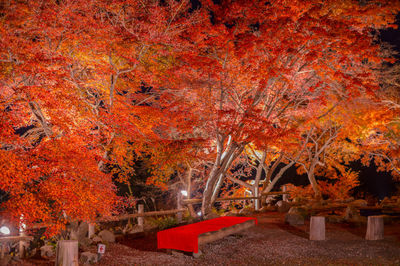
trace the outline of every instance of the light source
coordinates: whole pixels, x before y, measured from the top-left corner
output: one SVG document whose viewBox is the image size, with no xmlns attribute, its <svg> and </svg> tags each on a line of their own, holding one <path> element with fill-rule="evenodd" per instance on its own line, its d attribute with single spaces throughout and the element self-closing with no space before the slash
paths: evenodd
<svg viewBox="0 0 400 266">
<path fill-rule="evenodd" d="M 181 194 L 186 197 L 188 194 L 186 190 L 181 190 Z"/>
<path fill-rule="evenodd" d="M 5 235 L 9 235 L 10 233 L 10 229 L 6 226 L 1 226 L 0 229 L 0 233 Z"/>
<path fill-rule="evenodd" d="M 201 216 L 201 211 L 197 212 L 197 215 L 200 216 Z"/>
</svg>

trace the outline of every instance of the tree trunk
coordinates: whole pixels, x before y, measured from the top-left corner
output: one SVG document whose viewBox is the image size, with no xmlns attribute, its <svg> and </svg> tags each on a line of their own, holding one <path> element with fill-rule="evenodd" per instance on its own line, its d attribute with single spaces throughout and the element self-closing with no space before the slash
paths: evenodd
<svg viewBox="0 0 400 266">
<path fill-rule="evenodd" d="M 310 171 L 308 173 L 308 178 L 315 194 L 316 198 L 321 198 L 321 192 L 320 192 L 318 184 L 315 178 L 314 172 L 315 168 L 315 166 L 311 166 Z"/>
<path fill-rule="evenodd" d="M 286 167 L 281 168 L 277 175 L 273 178 L 272 182 L 271 182 L 265 186 L 265 184 L 264 183 L 263 193 L 267 193 L 271 191 L 275 185 L 283 175 L 286 171 L 288 169 L 295 163 L 293 162 L 290 163 L 285 166 Z"/>
<path fill-rule="evenodd" d="M 55 265 L 58 266 L 78 266 L 78 241 L 76 240 L 59 240 L 57 244 L 56 257 L 56 261 Z"/>
<path fill-rule="evenodd" d="M 218 162 L 214 165 L 212 170 L 207 181 L 205 189 L 203 193 L 202 204 L 202 216 L 207 219 L 207 218 L 211 212 L 213 204 L 218 196 L 221 187 L 225 178 L 225 175 L 231 166 L 233 162 L 243 151 L 244 145 L 239 146 L 234 143 L 227 148 L 227 149 L 223 154 L 219 154 L 220 158 L 217 157 L 216 162 Z"/>
</svg>

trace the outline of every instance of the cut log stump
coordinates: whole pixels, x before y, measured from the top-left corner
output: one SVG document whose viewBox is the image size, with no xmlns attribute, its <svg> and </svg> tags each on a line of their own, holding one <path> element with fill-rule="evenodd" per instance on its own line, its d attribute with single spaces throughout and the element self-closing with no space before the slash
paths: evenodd
<svg viewBox="0 0 400 266">
<path fill-rule="evenodd" d="M 383 216 L 368 216 L 368 220 L 366 236 L 366 240 L 380 240 L 384 239 L 384 223 Z"/>
<path fill-rule="evenodd" d="M 78 260 L 78 241 L 76 240 L 59 240 L 57 244 L 56 257 L 56 261 L 55 265 L 58 266 L 78 266 L 79 261 Z"/>
<path fill-rule="evenodd" d="M 311 217 L 310 226 L 310 234 L 309 239 L 312 240 L 325 240 L 325 217 L 321 216 L 313 216 Z"/>
</svg>

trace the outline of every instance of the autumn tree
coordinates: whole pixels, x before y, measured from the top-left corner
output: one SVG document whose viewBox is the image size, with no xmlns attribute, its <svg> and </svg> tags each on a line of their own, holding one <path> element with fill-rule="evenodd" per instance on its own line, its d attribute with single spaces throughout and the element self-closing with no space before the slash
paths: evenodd
<svg viewBox="0 0 400 266">
<path fill-rule="evenodd" d="M 211 14 L 201 27 L 193 27 L 185 34 L 191 50 L 183 50 L 168 80 L 170 85 L 176 88 L 168 91 L 177 110 L 176 105 L 189 106 L 190 115 L 201 119 L 193 123 L 193 128 L 206 132 L 215 157 L 213 164 L 210 168 L 203 195 L 202 212 L 207 216 L 231 165 L 242 154 L 247 144 L 266 145 L 293 130 L 292 122 L 296 116 L 311 106 L 327 106 L 326 99 L 330 101 L 345 101 L 354 96 L 371 92 L 378 87 L 376 76 L 372 73 L 371 65 L 380 63 L 379 47 L 373 43 L 372 30 L 389 26 L 394 20 L 394 16 L 398 9 L 398 5 L 388 1 L 371 1 L 367 3 L 361 3 L 357 1 L 290 1 L 223 1 L 217 5 L 211 1 L 203 1 L 202 5 Z"/>
<path fill-rule="evenodd" d="M 164 71 L 170 62 L 164 51 L 174 43 L 176 35 L 194 22 L 187 14 L 190 7 L 187 1 L 92 1 L 9 1 L 1 3 L 0 52 L 0 80 L 1 84 L 0 99 L 1 120 L 0 131 L 1 159 L 0 188 L 8 193 L 10 199 L 1 205 L 18 221 L 23 213 L 24 223 L 30 224 L 37 221 L 63 226 L 66 217 L 73 220 L 92 220 L 98 215 L 111 215 L 116 202 L 115 188 L 111 180 L 112 172 L 108 165 L 115 164 L 128 169 L 133 156 L 148 151 L 152 141 L 159 138 L 158 130 L 164 117 L 160 108 L 153 102 L 157 95 L 148 93 L 144 86 L 157 81 L 157 73 Z M 127 181 L 122 177 L 120 181 Z"/>
</svg>

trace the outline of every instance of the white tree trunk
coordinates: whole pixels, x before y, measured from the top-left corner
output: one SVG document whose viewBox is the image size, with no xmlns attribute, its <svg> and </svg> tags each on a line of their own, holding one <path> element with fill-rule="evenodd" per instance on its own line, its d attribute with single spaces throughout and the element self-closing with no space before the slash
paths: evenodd
<svg viewBox="0 0 400 266">
<path fill-rule="evenodd" d="M 78 241 L 76 240 L 61 240 L 57 242 L 56 259 L 55 265 L 58 266 L 77 266 L 79 265 L 78 260 Z"/>
</svg>

